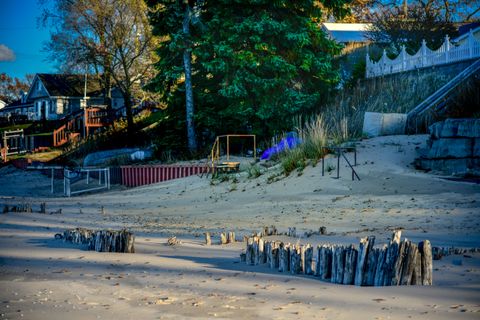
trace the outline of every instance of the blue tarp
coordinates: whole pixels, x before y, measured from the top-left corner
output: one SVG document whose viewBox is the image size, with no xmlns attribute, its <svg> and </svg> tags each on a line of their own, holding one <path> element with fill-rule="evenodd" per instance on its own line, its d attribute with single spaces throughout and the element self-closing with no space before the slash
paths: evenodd
<svg viewBox="0 0 480 320">
<path fill-rule="evenodd" d="M 299 139 L 296 133 L 292 132 L 287 134 L 285 138 L 282 139 L 279 143 L 264 151 L 261 157 L 261 160 L 269 160 L 272 156 L 281 152 L 287 149 L 291 149 L 295 147 L 301 143 L 301 139 Z"/>
</svg>

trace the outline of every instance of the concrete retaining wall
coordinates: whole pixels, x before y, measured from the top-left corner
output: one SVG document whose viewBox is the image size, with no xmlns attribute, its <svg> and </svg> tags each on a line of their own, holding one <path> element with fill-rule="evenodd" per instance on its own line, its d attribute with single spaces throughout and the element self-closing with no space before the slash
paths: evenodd
<svg viewBox="0 0 480 320">
<path fill-rule="evenodd" d="M 364 118 L 363 131 L 368 137 L 373 137 L 387 135 L 398 135 L 405 134 L 405 129 L 407 118 L 407 114 L 395 113 L 385 113 L 369 112 L 365 112 Z"/>
<path fill-rule="evenodd" d="M 436 171 L 448 175 L 468 175 L 466 174 L 480 175 L 480 119 L 447 119 L 447 120 L 435 123 L 429 128 L 430 134 L 430 138 L 428 142 L 428 149 L 422 157 L 417 160 L 417 165 L 420 169 Z"/>
</svg>

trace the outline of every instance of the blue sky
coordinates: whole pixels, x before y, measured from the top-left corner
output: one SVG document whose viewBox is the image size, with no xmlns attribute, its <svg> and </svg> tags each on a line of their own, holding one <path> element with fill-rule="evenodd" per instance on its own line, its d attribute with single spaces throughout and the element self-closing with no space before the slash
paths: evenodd
<svg viewBox="0 0 480 320">
<path fill-rule="evenodd" d="M 55 66 L 46 60 L 48 57 L 46 53 L 42 52 L 43 42 L 48 41 L 49 37 L 49 30 L 37 27 L 37 18 L 41 15 L 42 9 L 37 0 L 0 0 L 0 73 L 4 72 L 11 76 L 22 78 L 27 74 L 44 73 L 50 73 L 55 72 Z"/>
</svg>

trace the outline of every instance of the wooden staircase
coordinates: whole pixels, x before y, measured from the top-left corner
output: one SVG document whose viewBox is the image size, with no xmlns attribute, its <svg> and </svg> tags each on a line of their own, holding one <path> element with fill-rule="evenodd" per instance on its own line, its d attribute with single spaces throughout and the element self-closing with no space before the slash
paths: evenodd
<svg viewBox="0 0 480 320">
<path fill-rule="evenodd" d="M 415 120 L 419 118 L 423 114 L 428 111 L 441 112 L 447 105 L 448 100 L 455 94 L 455 90 L 457 87 L 471 76 L 480 70 L 480 59 L 478 59 L 456 76 L 430 96 L 422 102 L 409 112 L 407 114 L 407 128 L 411 128 L 415 127 Z"/>
<path fill-rule="evenodd" d="M 53 147 L 59 147 L 68 143 L 78 141 L 82 138 L 84 138 L 91 134 L 91 129 L 106 127 L 112 124 L 114 119 L 114 111 L 107 110 L 99 107 L 88 107 L 68 116 L 69 117 L 64 118 L 62 125 L 53 131 Z"/>
</svg>

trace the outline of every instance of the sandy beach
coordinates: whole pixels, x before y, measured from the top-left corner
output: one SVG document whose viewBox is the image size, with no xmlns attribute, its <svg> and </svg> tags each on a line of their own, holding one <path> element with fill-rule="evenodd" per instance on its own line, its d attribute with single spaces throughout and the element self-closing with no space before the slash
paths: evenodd
<svg viewBox="0 0 480 320">
<path fill-rule="evenodd" d="M 358 164 L 355 169 L 362 180 L 352 181 L 350 170 L 342 159 L 339 179 L 335 179 L 337 158 L 331 157 L 326 160 L 326 173 L 323 177 L 320 163 L 285 177 L 279 174 L 279 167 L 264 168 L 260 177 L 252 178 L 245 172 L 230 175 L 227 181 L 196 176 L 131 189 L 115 186 L 111 190 L 65 198 L 62 194 L 64 184 L 56 180 L 54 195 L 50 194 L 50 179 L 37 171 L 22 171 L 9 166 L 0 169 L 0 207 L 28 202 L 37 212 L 42 201 L 46 203 L 47 213 L 0 213 L 0 319 L 222 319 L 480 319 L 480 253 L 453 255 L 434 261 L 433 286 L 365 287 L 332 284 L 311 276 L 299 276 L 273 271 L 265 266 L 247 266 L 238 257 L 246 245 L 242 242 L 225 245 L 218 244 L 220 231 L 235 231 L 238 240 L 273 224 L 282 233 L 290 227 L 296 227 L 297 237 L 278 237 L 289 242 L 358 244 L 359 238 L 374 234 L 378 245 L 386 243 L 394 230 L 402 229 L 402 237 L 418 242 L 427 238 L 435 246 L 480 248 L 480 184 L 447 180 L 440 176 L 415 170 L 412 163 L 426 143 L 427 135 L 380 137 L 357 142 Z M 136 234 L 135 254 L 97 253 L 54 239 L 54 235 L 75 227 L 98 229 L 128 229 Z M 214 244 L 205 246 L 203 235 L 207 230 L 212 233 Z M 169 236 L 176 236 L 180 243 L 174 246 L 166 245 Z M 326 235 L 316 233 L 320 227 L 326 227 Z M 62 214 L 47 214 L 62 209 Z"/>
</svg>

